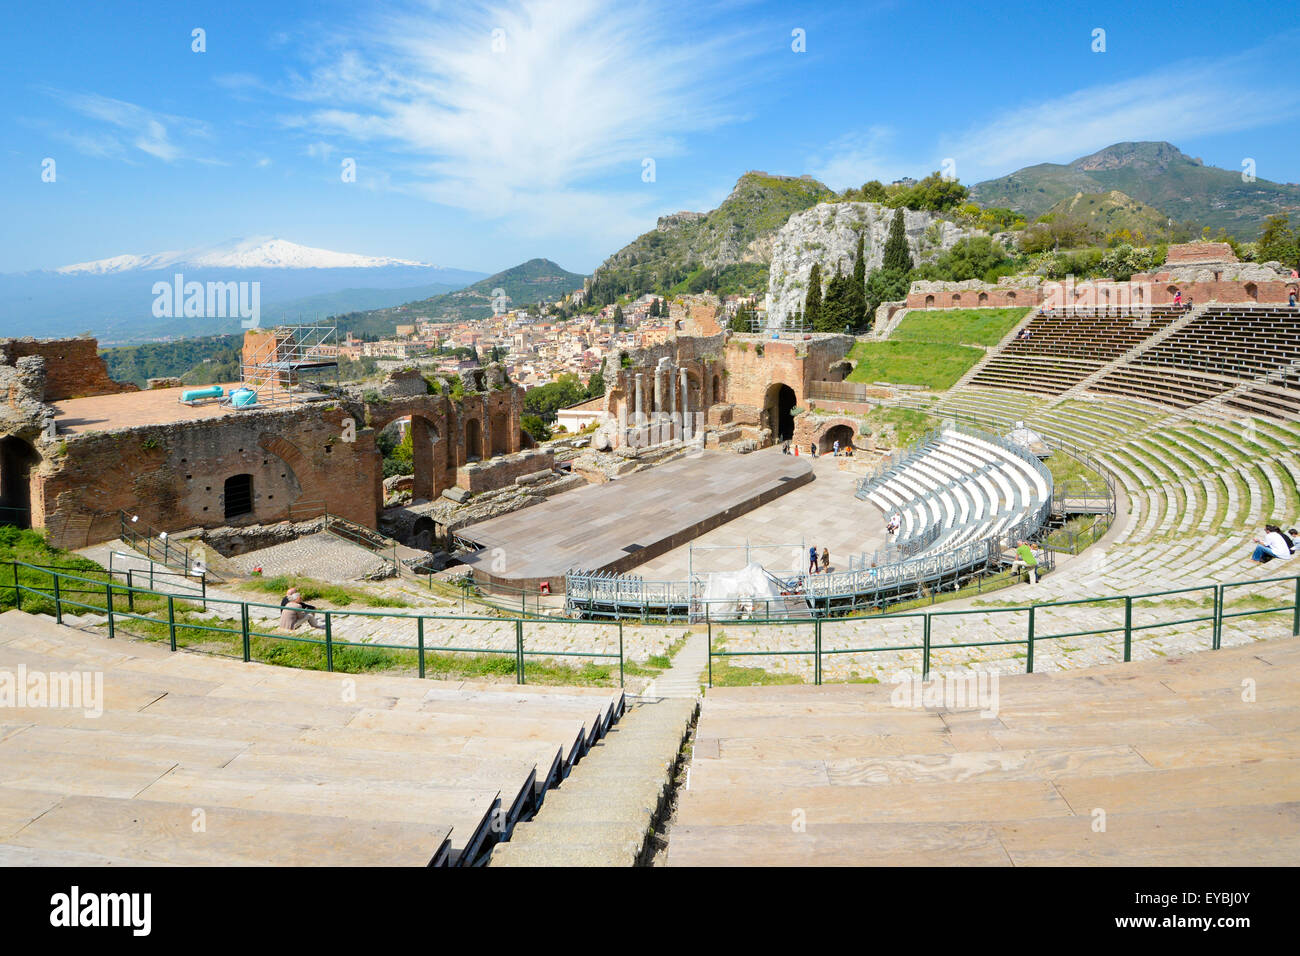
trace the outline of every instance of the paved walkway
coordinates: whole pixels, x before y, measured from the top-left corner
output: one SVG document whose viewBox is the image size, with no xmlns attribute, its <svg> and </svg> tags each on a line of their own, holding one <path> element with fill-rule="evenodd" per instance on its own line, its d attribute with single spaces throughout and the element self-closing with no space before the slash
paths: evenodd
<svg viewBox="0 0 1300 956">
<path fill-rule="evenodd" d="M 674 656 L 672 667 L 656 678 L 643 692 L 643 696 L 676 699 L 695 698 L 701 695 L 701 676 L 708 666 L 708 638 L 705 632 L 695 632 L 690 635 L 681 650 Z"/>
</svg>

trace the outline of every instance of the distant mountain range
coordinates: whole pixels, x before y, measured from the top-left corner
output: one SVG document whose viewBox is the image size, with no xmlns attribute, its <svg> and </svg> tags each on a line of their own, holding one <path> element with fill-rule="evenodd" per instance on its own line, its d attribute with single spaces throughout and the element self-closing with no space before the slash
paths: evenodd
<svg viewBox="0 0 1300 956">
<path fill-rule="evenodd" d="M 553 302 L 584 285 L 585 276 L 567 271 L 549 259 L 535 258 L 457 290 L 417 300 L 406 300 L 397 308 L 386 308 L 368 311 L 362 316 L 343 316 L 341 321 L 350 327 L 375 324 L 384 325 L 390 332 L 395 324 L 408 324 L 422 320 L 445 322 L 474 320 L 489 317 L 501 308 L 518 308 L 539 302 Z"/>
<path fill-rule="evenodd" d="M 202 269 L 319 269 L 411 267 L 429 269 L 435 266 L 411 260 L 366 256 L 309 247 L 270 237 L 256 237 L 247 239 L 233 239 L 217 245 L 176 252 L 167 252 L 142 256 L 129 254 L 61 267 L 55 271 L 63 275 L 106 275 L 138 270 L 154 270 L 179 268 Z"/>
<path fill-rule="evenodd" d="M 1026 167 L 1003 177 L 974 184 L 970 193 L 980 205 L 1013 208 L 1032 220 L 1078 193 L 1100 194 L 1118 191 L 1156 210 L 1176 222 L 1192 221 L 1216 230 L 1222 227 L 1243 240 L 1255 239 L 1268 215 L 1300 211 L 1300 185 L 1278 183 L 1260 178 L 1244 182 L 1243 171 L 1207 166 L 1167 142 L 1118 143 L 1064 165 L 1047 163 Z"/>
<path fill-rule="evenodd" d="M 228 334 L 241 330 L 240 318 L 155 316 L 155 282 L 173 282 L 177 273 L 187 282 L 258 282 L 263 324 L 309 321 L 335 314 L 376 308 L 449 292 L 483 278 L 483 273 L 435 266 L 411 260 L 367 256 L 308 247 L 280 239 L 257 237 L 191 250 L 143 255 L 121 255 L 45 271 L 0 275 L 0 335 L 63 336 L 91 332 L 105 345 L 135 343 L 168 338 Z"/>
</svg>

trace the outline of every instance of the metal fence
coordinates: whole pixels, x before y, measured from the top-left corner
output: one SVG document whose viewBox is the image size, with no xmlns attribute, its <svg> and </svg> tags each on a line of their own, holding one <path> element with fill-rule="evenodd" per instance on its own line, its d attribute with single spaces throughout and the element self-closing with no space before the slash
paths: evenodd
<svg viewBox="0 0 1300 956">
<path fill-rule="evenodd" d="M 781 661 L 779 669 L 791 674 L 805 673 L 813 684 L 828 683 L 827 666 L 849 655 L 888 659 L 891 669 L 929 676 L 937 654 L 990 647 L 1012 649 L 1012 656 L 1023 656 L 1025 673 L 1034 673 L 1036 656 L 1055 649 L 1053 643 L 1092 637 L 1109 638 L 1119 645 L 1119 661 L 1132 661 L 1136 637 L 1162 629 L 1190 628 L 1205 650 L 1221 649 L 1226 627 L 1233 621 L 1259 618 L 1264 615 L 1287 615 L 1290 635 L 1300 637 L 1300 575 L 1133 594 L 1001 607 L 903 612 L 865 618 L 810 617 L 799 620 L 708 621 L 709 654 L 708 685 L 714 686 L 717 662 Z M 1242 589 L 1275 585 L 1288 589 L 1290 601 L 1273 606 L 1233 608 L 1229 595 Z M 985 640 L 948 640 L 945 636 L 961 634 L 961 621 L 992 616 L 1005 622 Z M 1055 626 L 1054 612 L 1082 607 L 1096 610 L 1095 619 L 1082 629 L 1069 623 Z M 751 679 L 748 675 L 726 674 L 725 684 L 742 684 Z M 1239 600 L 1243 606 L 1267 599 L 1258 593 Z M 1019 630 L 1021 637 L 996 636 L 996 631 Z M 862 679 L 860 674 L 840 679 Z"/>
<path fill-rule="evenodd" d="M 109 639 L 125 621 L 166 642 L 173 651 L 187 646 L 228 653 L 247 661 L 258 659 L 317 669 L 357 672 L 381 665 L 413 667 L 421 678 L 427 675 L 430 655 L 461 655 L 510 661 L 517 683 L 527 683 L 529 667 L 543 660 L 574 659 L 584 662 L 617 662 L 618 686 L 624 684 L 625 662 L 623 624 L 569 620 L 426 614 L 319 608 L 306 612 L 318 618 L 320 637 L 312 635 L 309 619 L 301 632 L 271 628 L 258 618 L 277 620 L 284 610 L 280 605 L 147 588 L 134 583 L 119 583 L 107 571 L 70 570 L 11 561 L 9 579 L 0 583 L 0 593 L 12 593 L 14 609 L 51 614 L 61 624 L 65 613 L 104 615 Z M 351 640 L 334 637 L 341 622 L 382 620 L 390 637 L 407 636 L 408 642 Z M 552 640 L 553 647 L 543 647 L 549 628 L 585 627 L 592 636 L 587 649 L 571 649 L 565 640 Z M 473 626 L 481 642 L 479 646 L 441 642 L 431 637 L 430 630 L 462 632 Z M 502 674 L 503 669 L 484 666 L 483 673 Z"/>
</svg>

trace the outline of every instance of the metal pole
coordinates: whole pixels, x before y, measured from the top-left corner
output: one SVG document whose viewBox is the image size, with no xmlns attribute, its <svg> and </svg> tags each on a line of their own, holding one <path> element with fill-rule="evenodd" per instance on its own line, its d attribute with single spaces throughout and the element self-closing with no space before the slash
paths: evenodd
<svg viewBox="0 0 1300 956">
<path fill-rule="evenodd" d="M 1035 615 L 1036 605 L 1031 605 L 1029 609 L 1026 667 L 1027 667 L 1026 673 L 1033 673 L 1033 656 L 1035 624 Z"/>
<path fill-rule="evenodd" d="M 249 612 L 247 603 L 241 603 L 241 632 L 243 660 L 248 663 L 251 659 L 251 646 L 250 635 Z"/>
<path fill-rule="evenodd" d="M 1212 649 L 1218 650 L 1221 646 L 1223 623 L 1225 586 L 1221 584 L 1215 586 L 1215 604 Z"/>
<path fill-rule="evenodd" d="M 128 581 L 128 607 L 129 611 L 134 612 L 134 598 L 133 575 L 133 570 L 128 569 L 127 573 Z"/>
<path fill-rule="evenodd" d="M 333 672 L 333 653 L 332 630 L 332 618 L 330 610 L 325 610 L 325 641 L 326 651 L 327 671 Z"/>
<path fill-rule="evenodd" d="M 1293 614 L 1293 636 L 1300 636 L 1300 576 L 1297 576 Z"/>
<path fill-rule="evenodd" d="M 923 638 L 923 667 L 921 676 L 923 681 L 927 679 L 930 671 L 931 645 L 931 628 L 932 616 L 929 614 L 924 615 Z"/>
<path fill-rule="evenodd" d="M 18 563 L 16 559 L 13 562 L 13 575 L 15 595 L 15 610 L 21 610 L 21 588 L 19 582 Z"/>
<path fill-rule="evenodd" d="M 54 591 L 54 596 L 56 608 L 56 623 L 62 625 L 62 614 L 60 590 L 59 579 L 59 575 L 56 571 L 53 575 Z"/>
<path fill-rule="evenodd" d="M 623 626 L 621 622 L 618 623 L 619 645 L 619 659 L 620 681 L 620 687 L 624 686 L 624 643 Z"/>
<path fill-rule="evenodd" d="M 516 629 L 517 657 L 517 681 L 520 685 L 526 683 L 526 676 L 524 664 L 523 647 L 523 619 L 515 621 Z"/>
<path fill-rule="evenodd" d="M 174 598 L 170 593 L 167 597 L 169 640 L 170 648 L 173 652 L 177 650 L 177 645 L 175 621 L 174 606 Z"/>
<path fill-rule="evenodd" d="M 1131 662 L 1132 638 L 1132 614 L 1133 600 L 1131 596 L 1126 596 L 1125 601 L 1124 651 L 1124 662 Z"/>
<path fill-rule="evenodd" d="M 417 620 L 418 669 L 418 675 L 421 679 L 425 677 L 425 629 L 423 616 L 419 616 Z"/>
<path fill-rule="evenodd" d="M 713 685 L 713 666 L 712 662 L 713 658 L 712 641 L 712 626 L 711 619 L 708 615 L 708 608 L 706 604 L 706 619 L 707 631 L 708 653 L 708 682 L 710 689 Z"/>
<path fill-rule="evenodd" d="M 113 611 L 112 582 L 110 580 L 106 582 L 106 603 L 108 619 L 108 637 L 111 639 L 115 637 L 115 625 Z"/>
</svg>

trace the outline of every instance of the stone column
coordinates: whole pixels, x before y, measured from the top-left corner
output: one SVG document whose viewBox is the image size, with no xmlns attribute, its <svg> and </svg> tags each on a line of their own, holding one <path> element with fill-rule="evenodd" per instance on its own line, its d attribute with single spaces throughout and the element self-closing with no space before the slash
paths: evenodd
<svg viewBox="0 0 1300 956">
<path fill-rule="evenodd" d="M 634 426 L 637 432 L 637 439 L 635 443 L 639 446 L 644 443 L 641 432 L 646 420 L 645 412 L 644 375 L 638 372 L 635 377 L 635 407 Z"/>
<path fill-rule="evenodd" d="M 681 419 L 678 412 L 677 393 L 677 379 L 670 368 L 668 378 L 670 386 L 670 399 L 669 412 L 670 421 L 668 439 L 681 438 Z"/>
<path fill-rule="evenodd" d="M 682 435 L 682 441 L 689 441 L 692 437 L 689 406 L 689 394 L 687 370 L 683 367 L 680 371 L 681 385 Z"/>
</svg>

